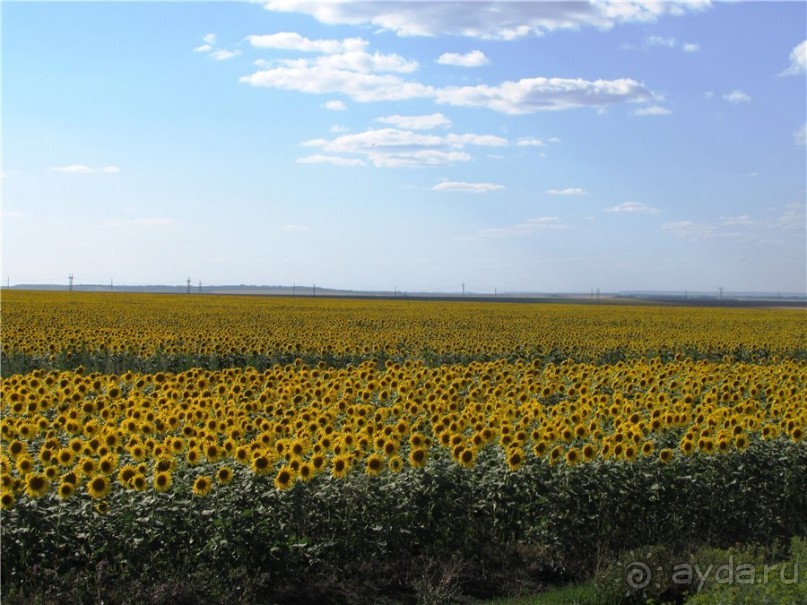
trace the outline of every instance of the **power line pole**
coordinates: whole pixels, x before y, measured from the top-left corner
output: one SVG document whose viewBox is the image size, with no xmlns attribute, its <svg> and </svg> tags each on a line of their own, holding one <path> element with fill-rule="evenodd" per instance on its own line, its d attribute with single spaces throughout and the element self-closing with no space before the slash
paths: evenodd
<svg viewBox="0 0 807 605">
<path fill-rule="evenodd" d="M 113 291 L 113 278 L 111 278 L 110 281 L 110 291 Z"/>
<path fill-rule="evenodd" d="M 720 303 L 722 306 L 723 300 L 723 294 L 724 288 L 725 287 L 721 286 L 719 288 L 719 297 Z"/>
<path fill-rule="evenodd" d="M 463 281 L 462 286 L 462 296 L 465 297 L 465 284 Z"/>
<path fill-rule="evenodd" d="M 199 280 L 198 289 L 198 293 L 201 294 L 202 290 L 202 282 L 203 281 Z"/>
<path fill-rule="evenodd" d="M 191 292 L 191 279 L 189 276 L 187 279 L 187 293 L 190 294 Z"/>
<path fill-rule="evenodd" d="M 73 292 L 73 281 L 74 277 L 72 273 L 69 276 L 69 291 Z"/>
<path fill-rule="evenodd" d="M 312 296 L 316 296 L 316 284 L 313 284 L 312 291 Z"/>
</svg>

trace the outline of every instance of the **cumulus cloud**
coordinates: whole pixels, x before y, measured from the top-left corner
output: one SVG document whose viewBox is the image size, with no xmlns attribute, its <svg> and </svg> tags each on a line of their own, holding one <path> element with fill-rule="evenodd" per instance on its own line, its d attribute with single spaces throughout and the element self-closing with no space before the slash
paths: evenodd
<svg viewBox="0 0 807 605">
<path fill-rule="evenodd" d="M 659 106 L 653 105 L 655 106 L 651 106 L 639 108 L 633 111 L 633 115 L 642 117 L 649 116 L 663 116 L 668 115 L 672 113 L 669 109 Z"/>
<path fill-rule="evenodd" d="M 210 52 L 209 56 L 216 60 L 220 61 L 227 60 L 240 55 L 242 53 L 238 50 L 233 51 L 221 49 L 218 49 Z"/>
<path fill-rule="evenodd" d="M 389 101 L 428 97 L 434 96 L 434 88 L 415 82 L 410 82 L 392 73 L 375 73 L 405 70 L 409 64 L 393 56 L 369 55 L 365 53 L 350 53 L 350 55 L 326 55 L 312 62 L 304 59 L 285 61 L 241 78 L 241 82 L 251 86 L 289 90 L 313 94 L 343 94 L 359 102 Z"/>
<path fill-rule="evenodd" d="M 356 159 L 346 158 L 339 156 L 333 156 L 318 154 L 303 157 L 296 159 L 297 163 L 308 164 L 331 164 L 337 166 L 365 166 L 366 164 L 362 159 Z"/>
<path fill-rule="evenodd" d="M 509 237 L 522 237 L 531 235 L 539 231 L 561 229 L 565 228 L 558 217 L 550 216 L 543 216 L 529 219 L 524 222 L 509 226 L 483 229 L 478 231 L 477 234 L 482 237 L 494 238 Z"/>
<path fill-rule="evenodd" d="M 807 123 L 805 123 L 796 131 L 794 136 L 797 145 L 801 145 L 802 146 L 807 145 Z"/>
<path fill-rule="evenodd" d="M 549 189 L 546 193 L 550 195 L 563 196 L 577 196 L 584 195 L 588 192 L 581 188 L 565 188 L 563 189 Z"/>
<path fill-rule="evenodd" d="M 473 193 L 486 193 L 505 189 L 505 185 L 484 182 L 480 183 L 475 183 L 452 181 L 444 181 L 434 186 L 432 189 L 436 191 L 462 192 Z"/>
<path fill-rule="evenodd" d="M 198 46 L 193 49 L 194 52 L 205 53 L 214 60 L 221 61 L 230 59 L 241 54 L 240 50 L 226 50 L 214 47 L 217 38 L 215 34 L 210 33 L 205 35 L 203 39 L 204 43 L 202 45 Z"/>
<path fill-rule="evenodd" d="M 398 128 L 412 130 L 427 130 L 442 127 L 450 127 L 453 122 L 441 113 L 434 113 L 429 115 L 409 116 L 394 115 L 376 118 L 376 121 L 393 126 Z"/>
<path fill-rule="evenodd" d="M 652 93 L 642 85 L 632 79 L 602 80 L 591 81 L 580 78 L 575 79 L 538 77 L 505 82 L 497 86 L 482 85 L 444 88 L 436 91 L 436 99 L 438 103 L 458 106 L 483 107 L 511 115 L 526 114 L 541 111 L 561 110 L 584 107 L 602 108 L 616 103 L 648 101 L 653 97 Z"/>
<path fill-rule="evenodd" d="M 94 168 L 84 165 L 78 164 L 69 165 L 52 167 L 51 170 L 58 172 L 74 174 L 110 173 L 119 173 L 121 169 L 116 166 L 106 166 L 98 168 Z"/>
<path fill-rule="evenodd" d="M 465 54 L 451 53 L 443 53 L 436 61 L 441 64 L 464 67 L 477 67 L 489 64 L 490 60 L 485 55 L 482 51 L 475 50 Z"/>
<path fill-rule="evenodd" d="M 656 48 L 679 49 L 684 52 L 689 53 L 699 52 L 700 48 L 699 44 L 687 42 L 679 42 L 675 37 L 668 37 L 652 35 L 646 36 L 641 44 L 623 44 L 621 48 L 625 50 L 632 50 L 647 51 Z"/>
<path fill-rule="evenodd" d="M 289 50 L 330 54 L 338 53 L 363 51 L 369 43 L 361 38 L 352 38 L 341 40 L 329 39 L 311 40 L 295 32 L 280 32 L 275 34 L 261 35 L 251 35 L 246 38 L 249 44 L 255 48 Z"/>
<path fill-rule="evenodd" d="M 796 75 L 807 72 L 807 39 L 794 48 L 790 55 L 790 66 L 779 75 L 785 76 Z"/>
<path fill-rule="evenodd" d="M 453 133 L 443 136 L 428 134 L 393 128 L 384 128 L 364 131 L 359 133 L 342 135 L 334 139 L 314 139 L 301 143 L 306 147 L 316 147 L 329 154 L 356 155 L 365 158 L 377 167 L 404 167 L 453 164 L 470 160 L 472 156 L 464 149 L 469 146 L 499 147 L 508 145 L 506 139 L 492 135 L 462 134 Z"/>
<path fill-rule="evenodd" d="M 658 209 L 649 206 L 641 202 L 627 202 L 604 209 L 605 212 L 616 213 L 652 214 L 659 213 Z"/>
<path fill-rule="evenodd" d="M 723 95 L 723 99 L 732 104 L 746 103 L 751 101 L 751 97 L 746 93 L 740 90 L 735 90 L 730 93 Z"/>
<path fill-rule="evenodd" d="M 551 31 L 587 27 L 607 29 L 621 23 L 636 22 L 654 22 L 667 15 L 679 15 L 708 8 L 712 4 L 710 0 L 651 2 L 640 0 L 608 0 L 600 2 L 472 2 L 472 9 L 467 2 L 410 2 L 393 0 L 384 2 L 313 2 L 306 0 L 271 0 L 264 5 L 266 9 L 279 12 L 292 12 L 308 14 L 325 24 L 367 25 L 394 32 L 400 36 L 424 36 L 455 35 L 478 38 L 511 40 L 531 35 L 541 36 Z"/>
<path fill-rule="evenodd" d="M 343 101 L 339 100 L 334 100 L 323 103 L 322 107 L 331 111 L 343 111 L 347 109 L 347 105 Z"/>
</svg>

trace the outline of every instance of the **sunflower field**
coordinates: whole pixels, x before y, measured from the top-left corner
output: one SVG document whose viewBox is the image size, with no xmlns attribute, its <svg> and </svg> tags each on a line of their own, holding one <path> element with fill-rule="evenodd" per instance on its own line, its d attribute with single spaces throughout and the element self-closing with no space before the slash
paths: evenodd
<svg viewBox="0 0 807 605">
<path fill-rule="evenodd" d="M 307 602 L 449 602 L 462 594 L 483 598 L 590 577 L 633 549 L 659 548 L 679 559 L 698 548 L 749 545 L 778 549 L 807 534 L 807 328 L 803 310 L 680 307 L 639 304 L 541 304 L 12 291 L 3 292 L 0 424 L 1 563 L 4 603 Z M 640 601 L 648 595 L 616 585 L 614 594 L 626 601 Z M 658 596 L 678 602 L 697 588 L 688 585 Z"/>
</svg>

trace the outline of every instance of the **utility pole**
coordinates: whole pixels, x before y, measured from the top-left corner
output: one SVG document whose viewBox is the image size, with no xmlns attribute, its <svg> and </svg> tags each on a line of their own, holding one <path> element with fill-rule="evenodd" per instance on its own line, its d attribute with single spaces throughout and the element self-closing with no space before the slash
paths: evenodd
<svg viewBox="0 0 807 605">
<path fill-rule="evenodd" d="M 292 296 L 295 297 L 296 295 L 296 283 L 293 284 L 292 292 Z"/>
<path fill-rule="evenodd" d="M 598 304 L 600 300 L 600 290 L 601 289 L 597 288 L 596 293 L 596 297 Z"/>
<path fill-rule="evenodd" d="M 69 276 L 69 291 L 73 292 L 73 281 L 74 277 L 72 273 Z"/>
<path fill-rule="evenodd" d="M 724 288 L 725 287 L 721 286 L 719 288 L 719 297 L 720 303 L 722 306 L 723 300 L 723 294 Z"/>
<path fill-rule="evenodd" d="M 497 289 L 495 286 L 494 291 L 494 298 L 497 298 Z"/>
<path fill-rule="evenodd" d="M 202 290 L 202 282 L 203 281 L 199 280 L 198 289 L 198 293 L 201 294 Z"/>
<path fill-rule="evenodd" d="M 465 284 L 463 281 L 462 286 L 462 296 L 465 297 Z"/>
<path fill-rule="evenodd" d="M 316 284 L 313 284 L 312 291 L 312 296 L 316 296 Z"/>
<path fill-rule="evenodd" d="M 191 292 L 191 279 L 189 276 L 187 279 L 187 293 L 190 294 Z"/>
<path fill-rule="evenodd" d="M 113 291 L 113 278 L 111 278 L 110 281 L 110 291 Z"/>
</svg>

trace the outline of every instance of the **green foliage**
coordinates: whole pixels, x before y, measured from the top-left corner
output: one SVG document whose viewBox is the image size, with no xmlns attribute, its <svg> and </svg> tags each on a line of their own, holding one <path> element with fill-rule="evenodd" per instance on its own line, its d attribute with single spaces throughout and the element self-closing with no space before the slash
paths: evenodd
<svg viewBox="0 0 807 605">
<path fill-rule="evenodd" d="M 458 593 L 483 596 L 539 590 L 543 585 L 590 577 L 599 566 L 597 589 L 606 596 L 628 572 L 627 564 L 640 561 L 654 570 L 679 562 L 715 564 L 726 553 L 703 550 L 688 559 L 694 545 L 726 546 L 751 540 L 770 547 L 794 535 L 804 535 L 807 516 L 807 449 L 802 443 L 757 442 L 743 453 L 704 457 L 682 457 L 665 466 L 654 459 L 625 462 L 601 462 L 571 467 L 531 459 L 516 473 L 510 472 L 495 449 L 482 450 L 475 467 L 467 470 L 437 455 L 424 467 L 370 477 L 356 470 L 341 480 L 324 473 L 284 491 L 277 491 L 268 476 L 255 476 L 247 468 L 237 469 L 234 480 L 201 498 L 192 495 L 189 487 L 198 474 L 213 474 L 205 465 L 175 471 L 173 491 L 162 493 L 112 490 L 107 514 L 100 514 L 84 493 L 63 502 L 51 495 L 37 500 L 22 499 L 2 517 L 3 602 L 96 602 L 100 594 L 109 603 L 158 603 L 174 594 L 193 602 L 259 603 L 280 601 L 365 602 L 374 594 L 402 600 L 443 601 Z M 690 587 L 654 581 L 647 598 L 680 598 Z M 759 563 L 749 551 L 737 551 L 734 559 Z M 760 588 L 789 596 L 789 585 Z M 804 542 L 794 541 L 794 556 L 804 557 Z M 622 567 L 603 565 L 607 560 L 622 562 Z"/>
</svg>

